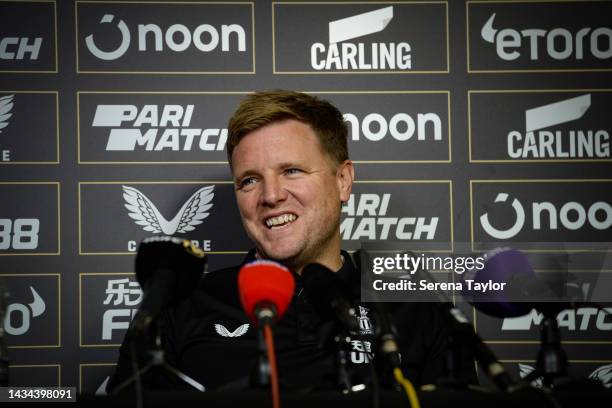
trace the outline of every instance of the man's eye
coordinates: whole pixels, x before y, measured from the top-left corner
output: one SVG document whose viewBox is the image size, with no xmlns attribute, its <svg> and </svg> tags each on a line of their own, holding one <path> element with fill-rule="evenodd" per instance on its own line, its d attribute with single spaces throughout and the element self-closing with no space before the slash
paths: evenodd
<svg viewBox="0 0 612 408">
<path fill-rule="evenodd" d="M 240 181 L 238 185 L 239 189 L 246 187 L 252 184 L 256 181 L 254 177 L 246 177 Z"/>
<path fill-rule="evenodd" d="M 303 172 L 300 169 L 296 168 L 288 168 L 290 169 L 286 169 L 285 172 L 287 174 L 297 174 Z"/>
</svg>

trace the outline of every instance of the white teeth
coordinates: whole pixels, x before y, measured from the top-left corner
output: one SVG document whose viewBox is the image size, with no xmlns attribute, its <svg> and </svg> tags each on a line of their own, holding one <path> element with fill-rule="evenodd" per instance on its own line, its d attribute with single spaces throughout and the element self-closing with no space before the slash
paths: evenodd
<svg viewBox="0 0 612 408">
<path fill-rule="evenodd" d="M 269 227 L 286 224 L 287 223 L 295 221 L 298 218 L 293 214 L 284 214 L 279 216 L 270 218 L 265 221 L 266 225 Z"/>
</svg>

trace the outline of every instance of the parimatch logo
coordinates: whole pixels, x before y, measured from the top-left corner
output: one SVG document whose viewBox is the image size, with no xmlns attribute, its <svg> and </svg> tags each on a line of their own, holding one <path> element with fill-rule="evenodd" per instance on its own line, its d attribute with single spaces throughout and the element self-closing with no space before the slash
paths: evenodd
<svg viewBox="0 0 612 408">
<path fill-rule="evenodd" d="M 281 3 L 273 5 L 274 27 L 274 68 L 276 73 L 315 72 L 319 73 L 332 72 L 445 72 L 449 69 L 446 57 L 447 41 L 447 13 L 446 2 L 431 2 L 426 4 L 409 4 L 395 3 L 387 6 L 383 3 L 376 5 L 366 5 L 357 3 L 333 4 L 299 4 Z"/>
<path fill-rule="evenodd" d="M 0 34 L 0 72 L 18 72 L 37 73 L 41 72 L 48 73 L 57 72 L 56 49 L 56 1 L 38 1 L 34 2 L 14 1 L 1 1 L 0 6 L 0 26 L 2 30 Z"/>
<path fill-rule="evenodd" d="M 138 3 L 98 2 L 76 2 L 78 48 L 77 69 L 81 72 L 100 72 L 104 71 L 121 72 L 198 73 L 254 73 L 254 58 L 253 5 L 246 3 L 226 4 L 202 3 L 142 2 Z"/>
<path fill-rule="evenodd" d="M 468 3 L 469 55 L 468 72 L 489 71 L 576 70 L 586 71 L 593 70 L 611 70 L 610 63 L 612 59 L 612 26 L 608 17 L 612 12 L 612 3 L 595 1 L 555 1 L 551 2 L 537 2 L 526 4 L 522 2 L 480 2 Z"/>
<path fill-rule="evenodd" d="M 59 347 L 60 343 L 59 324 L 59 274 L 26 274 L 22 275 L 9 274 L 0 276 L 8 291 L 7 303 L 4 318 L 4 325 L 8 346 L 21 348 L 34 346 Z"/>
<path fill-rule="evenodd" d="M 609 306 L 605 311 L 592 307 L 580 307 L 582 308 L 562 310 L 556 318 L 560 331 L 560 335 L 562 340 L 578 344 L 582 342 L 611 342 L 612 318 Z M 510 343 L 518 341 L 539 341 L 541 325 L 544 320 L 544 315 L 534 309 L 529 313 L 520 317 L 499 319 L 478 312 L 476 320 L 478 333 L 487 341 L 506 342 Z"/>
<path fill-rule="evenodd" d="M 348 202 L 342 207 L 341 234 L 345 246 L 350 249 L 359 247 L 361 242 L 394 241 L 434 244 L 441 248 L 450 248 L 452 244 L 452 229 L 450 215 L 450 182 L 432 183 L 399 183 L 362 184 L 358 183 L 353 186 L 353 191 Z"/>
<path fill-rule="evenodd" d="M 611 91 L 584 92 L 573 91 L 553 92 L 549 91 L 501 92 L 470 91 L 469 95 L 470 101 L 470 153 L 472 161 L 495 161 L 499 160 L 528 161 L 610 161 L 610 135 L 612 124 L 607 108 L 612 97 Z"/>
<path fill-rule="evenodd" d="M 610 232 L 612 225 L 612 195 L 610 188 L 611 181 L 574 180 L 557 182 L 532 180 L 523 182 L 517 181 L 471 181 L 472 195 L 474 242 L 493 242 L 497 241 L 518 242 L 557 243 L 586 242 L 609 242 Z"/>
<path fill-rule="evenodd" d="M 206 163 L 210 162 L 221 163 L 226 161 L 225 148 L 227 137 L 226 122 L 244 94 L 205 93 L 173 94 L 154 94 L 122 93 L 118 92 L 112 94 L 78 93 L 79 132 L 78 136 L 80 141 L 79 162 L 96 163 L 119 162 L 126 163 L 149 162 L 177 163 L 192 162 Z"/>
<path fill-rule="evenodd" d="M 139 242 L 153 234 L 166 234 L 188 239 L 207 252 L 222 251 L 247 251 L 251 245 L 243 230 L 235 200 L 233 183 L 228 181 L 213 184 L 207 183 L 119 183 L 80 183 L 81 244 L 81 254 L 130 254 L 136 251 Z M 106 231 L 100 235 L 95 231 Z"/>
<path fill-rule="evenodd" d="M 57 92 L 14 91 L 9 93 L 0 91 L 0 164 L 21 163 L 37 163 L 54 164 L 59 162 L 58 125 L 58 96 Z M 37 120 L 31 120 L 34 113 Z"/>
</svg>

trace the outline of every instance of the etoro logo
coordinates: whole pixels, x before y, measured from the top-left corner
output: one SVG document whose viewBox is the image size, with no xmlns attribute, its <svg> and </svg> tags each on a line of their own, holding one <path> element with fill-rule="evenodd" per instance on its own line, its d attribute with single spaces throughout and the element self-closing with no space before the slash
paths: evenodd
<svg viewBox="0 0 612 408">
<path fill-rule="evenodd" d="M 412 216 L 408 217 L 393 217 L 388 215 L 389 205 L 393 195 L 389 193 L 382 194 L 365 193 L 361 194 L 351 194 L 349 200 L 342 208 L 342 213 L 346 215 L 340 226 L 342 240 L 360 240 L 364 239 L 373 240 L 433 240 L 436 235 L 439 217 Z"/>
<path fill-rule="evenodd" d="M 209 211 L 213 205 L 211 202 L 214 196 L 214 186 L 209 186 L 203 187 L 196 191 L 183 205 L 175 216 L 170 220 L 166 220 L 150 199 L 137 189 L 129 186 L 122 186 L 125 205 L 129 212 L 128 215 L 135 220 L 135 223 L 142 226 L 144 230 L 154 233 L 162 233 L 166 235 L 173 235 L 176 233 L 184 233 L 194 230 L 197 225 L 202 224 L 203 220 L 209 216 Z"/>
<path fill-rule="evenodd" d="M 545 56 L 557 61 L 570 60 L 582 60 L 586 57 L 604 60 L 612 59 L 612 29 L 608 27 L 583 27 L 575 30 L 559 27 L 548 30 L 541 28 L 528 28 L 519 30 L 512 28 L 505 28 L 501 29 L 495 28 L 496 13 L 493 13 L 482 27 L 481 36 L 483 40 L 495 46 L 495 51 L 498 57 L 505 61 L 514 61 L 526 54 L 532 62 L 540 60 Z"/>
<path fill-rule="evenodd" d="M 0 97 L 0 133 L 2 133 L 2 129 L 6 128 L 10 124 L 9 120 L 13 114 L 11 112 L 14 105 L 13 98 L 14 100 L 14 95 L 7 95 L 9 96 Z"/>
<path fill-rule="evenodd" d="M 325 70 L 410 70 L 412 66 L 410 44 L 404 41 L 396 43 L 383 43 L 375 42 L 368 44 L 362 42 L 354 43 L 346 41 L 366 36 L 375 33 L 383 31 L 393 18 L 393 6 L 379 9 L 329 22 L 329 41 L 328 45 L 318 42 L 311 45 L 310 56 L 312 68 L 318 71 Z"/>
<path fill-rule="evenodd" d="M 591 94 L 586 94 L 553 103 L 529 109 L 525 113 L 525 133 L 515 130 L 510 131 L 507 136 L 508 155 L 512 158 L 580 158 L 584 157 L 593 158 L 610 158 L 610 135 L 606 129 L 591 130 L 569 130 L 566 135 L 560 130 L 543 130 L 554 126 L 574 121 L 582 118 L 591 106 Z"/>
<path fill-rule="evenodd" d="M 9 304 L 6 309 L 6 313 L 4 321 L 4 329 L 8 335 L 19 336 L 27 333 L 31 325 L 31 319 L 42 315 L 46 309 L 46 305 L 43 299 L 34 288 L 35 287 L 29 286 L 32 296 L 32 302 L 27 304 L 17 303 Z"/>
<path fill-rule="evenodd" d="M 514 220 L 512 226 L 502 229 L 495 226 L 487 211 L 480 216 L 480 222 L 483 229 L 488 235 L 496 239 L 505 240 L 515 237 L 524 229 L 529 214 L 532 224 L 527 226 L 533 230 L 547 230 L 554 231 L 562 228 L 571 231 L 582 229 L 585 225 L 601 231 L 609 229 L 612 224 L 612 206 L 606 201 L 597 201 L 587 206 L 575 201 L 569 201 L 560 205 L 549 201 L 531 202 L 531 212 L 527 213 L 523 204 L 516 197 L 511 200 L 508 193 L 502 192 L 497 194 L 494 203 L 501 203 L 510 204 L 514 213 Z"/>
<path fill-rule="evenodd" d="M 203 129 L 190 127 L 195 108 L 194 104 L 183 105 L 171 104 L 148 104 L 141 107 L 134 105 L 115 105 L 99 104 L 96 109 L 92 123 L 93 128 L 110 128 L 105 151 L 134 151 L 141 147 L 146 151 L 191 151 L 196 146 L 203 151 L 223 151 L 227 140 L 227 129 L 211 128 Z"/>
<path fill-rule="evenodd" d="M 209 24 L 200 24 L 192 30 L 183 24 L 175 23 L 164 29 L 155 23 L 147 23 L 137 25 L 137 48 L 139 52 L 146 52 L 153 47 L 156 52 L 162 51 L 166 48 L 177 53 L 185 51 L 193 46 L 198 50 L 205 53 L 220 49 L 224 53 L 232 51 L 246 52 L 246 31 L 240 24 L 224 24 L 219 28 Z M 132 45 L 132 35 L 129 27 L 123 19 L 118 19 L 112 14 L 104 14 L 100 20 L 99 24 L 115 24 L 121 38 L 119 45 L 113 49 L 109 46 L 105 46 L 110 50 L 105 51 L 97 44 L 111 42 L 105 39 L 96 41 L 93 34 L 89 34 L 85 39 L 86 46 L 90 53 L 101 60 L 109 61 L 116 60 L 125 55 Z"/>
</svg>

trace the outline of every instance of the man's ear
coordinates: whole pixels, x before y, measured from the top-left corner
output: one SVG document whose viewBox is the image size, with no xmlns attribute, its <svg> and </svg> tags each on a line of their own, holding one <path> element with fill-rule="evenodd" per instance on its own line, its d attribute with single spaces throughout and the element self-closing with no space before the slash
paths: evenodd
<svg viewBox="0 0 612 408">
<path fill-rule="evenodd" d="M 348 201 L 352 190 L 352 186 L 354 179 L 354 169 L 353 164 L 350 160 L 346 160 L 338 166 L 336 175 L 340 197 L 341 202 L 344 203 Z"/>
</svg>

